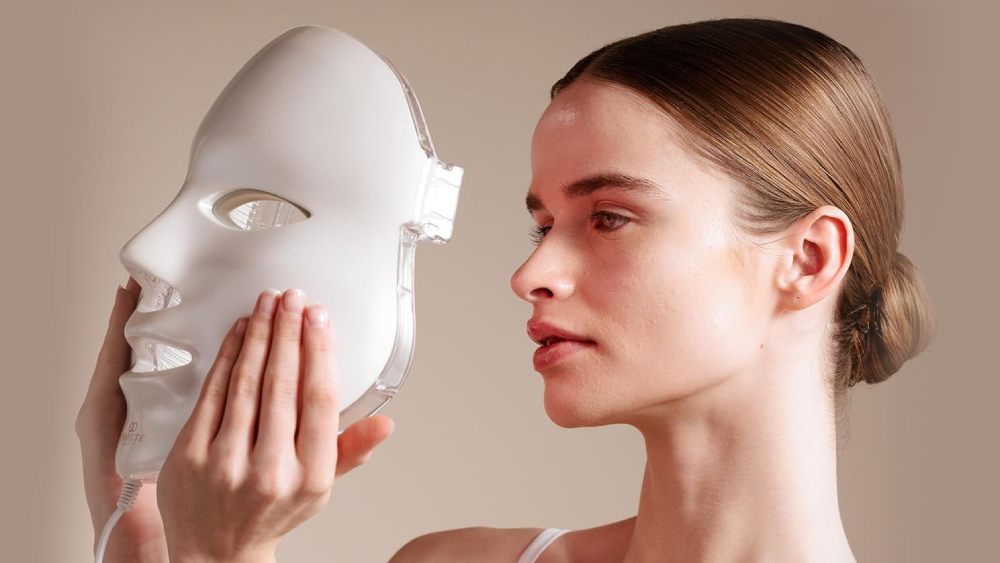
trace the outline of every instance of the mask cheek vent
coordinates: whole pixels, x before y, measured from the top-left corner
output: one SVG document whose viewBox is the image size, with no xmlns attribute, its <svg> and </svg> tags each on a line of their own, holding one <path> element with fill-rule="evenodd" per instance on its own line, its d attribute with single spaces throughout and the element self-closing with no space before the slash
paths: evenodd
<svg viewBox="0 0 1000 563">
<path fill-rule="evenodd" d="M 240 231 L 258 231 L 276 228 L 306 220 L 310 217 L 309 211 L 294 203 L 273 193 L 254 188 L 243 188 L 229 192 L 217 197 L 212 201 L 203 202 L 202 209 L 209 217 L 222 226 Z"/>
</svg>

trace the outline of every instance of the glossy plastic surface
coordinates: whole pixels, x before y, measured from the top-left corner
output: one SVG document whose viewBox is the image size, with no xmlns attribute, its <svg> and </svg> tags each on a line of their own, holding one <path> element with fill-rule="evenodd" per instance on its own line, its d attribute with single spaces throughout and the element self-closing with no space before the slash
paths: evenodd
<svg viewBox="0 0 1000 563">
<path fill-rule="evenodd" d="M 133 368 L 119 378 L 129 408 L 115 460 L 121 476 L 153 483 L 179 431 L 189 416 L 223 337 L 236 318 L 248 314 L 261 290 L 297 287 L 329 309 L 336 343 L 341 395 L 340 429 L 376 412 L 399 391 L 410 365 L 415 344 L 413 286 L 415 247 L 421 239 L 440 244 L 450 241 L 463 170 L 437 160 L 418 102 L 406 80 L 391 64 L 350 36 L 333 29 L 311 26 L 290 29 L 269 43 L 243 66 L 213 104 L 194 137 L 187 177 L 173 202 L 121 249 L 121 262 L 142 286 L 141 302 L 125 327 L 125 335 L 133 350 Z"/>
</svg>

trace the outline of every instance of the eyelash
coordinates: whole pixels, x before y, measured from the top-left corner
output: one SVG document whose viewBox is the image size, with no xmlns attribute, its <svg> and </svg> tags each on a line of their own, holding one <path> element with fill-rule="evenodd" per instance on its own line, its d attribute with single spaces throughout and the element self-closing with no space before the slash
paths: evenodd
<svg viewBox="0 0 1000 563">
<path fill-rule="evenodd" d="M 604 230 L 605 232 L 616 230 L 631 221 L 628 217 L 608 211 L 596 211 L 589 217 L 592 219 L 612 219 L 619 223 L 616 227 Z M 545 235 L 551 227 L 545 226 L 546 227 L 536 225 L 531 228 L 530 234 L 533 244 L 537 246 L 541 242 Z"/>
</svg>

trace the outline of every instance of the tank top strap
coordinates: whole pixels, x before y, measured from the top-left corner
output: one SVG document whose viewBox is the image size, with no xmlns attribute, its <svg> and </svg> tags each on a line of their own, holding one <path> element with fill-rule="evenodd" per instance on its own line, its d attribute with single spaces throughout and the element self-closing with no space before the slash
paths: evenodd
<svg viewBox="0 0 1000 563">
<path fill-rule="evenodd" d="M 534 563 L 544 550 L 552 543 L 562 535 L 571 530 L 558 528 L 546 528 L 536 536 L 532 542 L 527 547 L 518 559 L 518 563 Z"/>
</svg>

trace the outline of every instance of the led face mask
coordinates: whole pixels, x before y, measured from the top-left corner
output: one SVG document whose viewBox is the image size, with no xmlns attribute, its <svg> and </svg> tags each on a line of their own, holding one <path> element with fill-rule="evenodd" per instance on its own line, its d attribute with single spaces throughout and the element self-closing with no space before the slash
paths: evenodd
<svg viewBox="0 0 1000 563">
<path fill-rule="evenodd" d="M 269 43 L 243 66 L 214 103 L 195 134 L 187 177 L 173 202 L 121 249 L 121 262 L 142 287 L 140 302 L 124 331 L 133 351 L 133 368 L 119 378 L 129 408 L 116 455 L 116 468 L 123 477 L 153 483 L 183 424 L 189 417 L 222 339 L 236 318 L 248 314 L 261 290 L 297 287 L 329 309 L 337 350 L 336 358 L 340 384 L 340 429 L 379 410 L 399 390 L 411 362 L 414 344 L 413 272 L 415 244 L 422 239 L 441 244 L 450 240 L 463 169 L 438 161 L 418 104 L 405 79 L 388 62 L 348 35 L 329 28 L 301 27 L 287 31 Z"/>
</svg>

